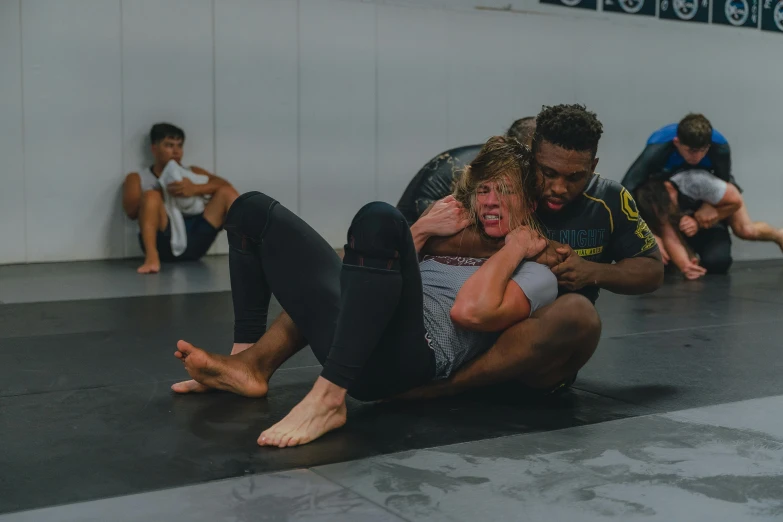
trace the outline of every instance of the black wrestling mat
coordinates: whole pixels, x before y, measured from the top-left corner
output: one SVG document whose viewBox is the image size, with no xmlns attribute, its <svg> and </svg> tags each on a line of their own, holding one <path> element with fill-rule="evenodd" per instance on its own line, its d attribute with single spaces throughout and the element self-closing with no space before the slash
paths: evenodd
<svg viewBox="0 0 783 522">
<path fill-rule="evenodd" d="M 758 263 L 735 266 L 730 275 L 688 284 L 673 277 L 661 291 L 646 297 L 621 297 L 604 292 L 597 303 L 604 323 L 603 338 L 595 357 L 583 370 L 572 391 L 546 402 L 533 402 L 506 389 L 439 401 L 376 405 L 349 403 L 349 425 L 311 444 L 283 450 L 257 447 L 255 441 L 260 432 L 284 416 L 306 393 L 321 369 L 306 349 L 284 365 L 272 381 L 269 398 L 252 400 L 221 393 L 193 396 L 174 396 L 169 385 L 188 376 L 173 354 L 177 339 L 184 338 L 203 348 L 226 353 L 230 350 L 232 323 L 230 294 L 219 293 L 0 306 L 0 513 L 141 492 L 263 472 L 303 468 L 401 451 L 531 432 L 548 431 L 650 413 L 783 394 L 780 342 L 783 326 L 783 264 Z"/>
</svg>

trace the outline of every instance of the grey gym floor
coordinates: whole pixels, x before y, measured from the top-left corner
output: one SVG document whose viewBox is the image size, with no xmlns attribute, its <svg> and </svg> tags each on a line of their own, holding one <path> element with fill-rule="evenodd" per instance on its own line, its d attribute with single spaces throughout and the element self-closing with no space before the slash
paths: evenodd
<svg viewBox="0 0 783 522">
<path fill-rule="evenodd" d="M 597 303 L 605 326 L 599 348 L 569 393 L 546 402 L 532 401 L 501 388 L 446 400 L 386 405 L 349 404 L 349 425 L 307 446 L 283 450 L 256 447 L 257 434 L 283 416 L 306 393 L 320 369 L 307 349 L 291 359 L 273 379 L 268 399 L 251 400 L 220 393 L 184 397 L 172 395 L 168 385 L 187 376 L 172 352 L 179 337 L 211 350 L 228 352 L 231 343 L 232 315 L 226 257 L 215 256 L 196 263 L 167 267 L 157 276 L 136 276 L 137 260 L 0 267 L 0 521 L 347 520 L 701 521 L 783 520 L 783 361 L 780 338 L 783 333 L 783 262 L 736 263 L 730 274 L 690 283 L 670 275 L 664 288 L 650 296 L 624 297 L 604 292 Z"/>
</svg>

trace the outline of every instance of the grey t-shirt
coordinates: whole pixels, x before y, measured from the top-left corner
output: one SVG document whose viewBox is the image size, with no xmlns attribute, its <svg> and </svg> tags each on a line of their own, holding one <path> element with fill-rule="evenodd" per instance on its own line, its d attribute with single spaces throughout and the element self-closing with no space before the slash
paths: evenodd
<svg viewBox="0 0 783 522">
<path fill-rule="evenodd" d="M 704 201 L 712 205 L 717 205 L 723 198 L 726 192 L 728 184 L 716 176 L 709 172 L 704 170 L 689 170 L 678 173 L 671 177 L 671 181 L 675 184 L 681 193 L 697 201 Z"/>
<path fill-rule="evenodd" d="M 485 260 L 473 258 L 436 256 L 425 256 L 420 265 L 423 290 L 424 324 L 428 334 L 428 342 L 434 351 L 436 362 L 436 378 L 446 378 L 463 364 L 491 348 L 501 333 L 471 331 L 460 328 L 451 320 L 450 311 L 463 284 L 478 270 Z M 547 266 L 532 262 L 523 262 L 518 267 L 512 278 L 524 292 L 531 304 L 531 313 L 555 300 L 558 293 L 557 279 Z"/>
</svg>

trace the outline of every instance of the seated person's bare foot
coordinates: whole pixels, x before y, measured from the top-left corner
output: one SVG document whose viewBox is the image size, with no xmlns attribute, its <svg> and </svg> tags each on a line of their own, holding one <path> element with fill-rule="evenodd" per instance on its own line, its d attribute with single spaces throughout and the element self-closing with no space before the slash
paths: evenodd
<svg viewBox="0 0 783 522">
<path fill-rule="evenodd" d="M 161 266 L 160 261 L 157 255 L 153 256 L 146 256 L 144 263 L 136 270 L 140 274 L 159 273 Z"/>
<path fill-rule="evenodd" d="M 180 340 L 177 344 L 178 351 L 174 355 L 182 360 L 186 370 L 197 383 L 206 387 L 226 391 L 247 397 L 262 397 L 266 395 L 268 390 L 268 384 L 257 369 L 250 366 L 240 359 L 216 354 L 211 354 L 184 341 Z M 176 387 L 193 393 L 193 385 L 181 385 Z M 172 386 L 172 390 L 183 393 L 176 389 Z"/>
<path fill-rule="evenodd" d="M 171 386 L 171 389 L 176 392 L 181 394 L 190 393 L 203 393 L 213 391 L 213 389 L 195 380 L 189 380 L 176 383 Z M 238 354 L 252 346 L 252 343 L 234 343 L 232 347 L 231 354 L 232 355 Z"/>
<path fill-rule="evenodd" d="M 280 448 L 289 447 L 306 444 L 333 430 L 343 427 L 347 419 L 347 411 L 345 403 L 345 389 L 340 388 L 320 376 L 313 388 L 303 400 L 282 420 L 261 434 L 257 442 L 262 446 L 276 446 Z"/>
</svg>

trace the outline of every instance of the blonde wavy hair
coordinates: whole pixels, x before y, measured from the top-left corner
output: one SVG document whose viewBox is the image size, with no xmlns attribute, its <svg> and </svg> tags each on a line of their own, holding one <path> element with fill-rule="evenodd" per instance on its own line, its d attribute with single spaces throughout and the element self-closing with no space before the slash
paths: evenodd
<svg viewBox="0 0 783 522">
<path fill-rule="evenodd" d="M 453 196 L 467 209 L 471 221 L 484 236 L 484 232 L 477 213 L 477 191 L 483 183 L 495 182 L 501 195 L 519 194 L 520 208 L 509 208 L 509 231 L 521 226 L 526 226 L 541 234 L 541 229 L 534 212 L 541 193 L 541 188 L 533 164 L 533 157 L 530 148 L 513 138 L 504 136 L 493 136 L 485 144 L 474 160 L 466 166 L 456 179 L 453 186 Z"/>
</svg>

